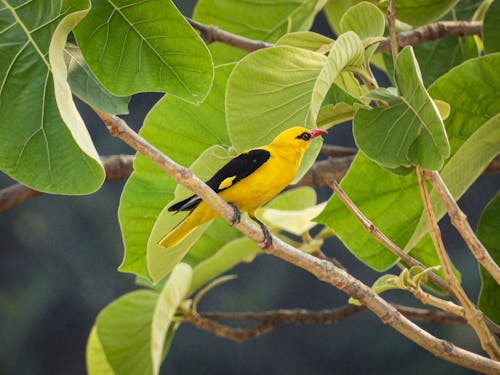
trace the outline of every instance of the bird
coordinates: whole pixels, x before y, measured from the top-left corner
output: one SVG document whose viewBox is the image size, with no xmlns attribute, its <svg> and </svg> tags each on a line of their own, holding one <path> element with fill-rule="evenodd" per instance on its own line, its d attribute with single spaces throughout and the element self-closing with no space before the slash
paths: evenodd
<svg viewBox="0 0 500 375">
<path fill-rule="evenodd" d="M 213 175 L 206 183 L 211 188 L 231 206 L 234 212 L 231 225 L 240 222 L 241 212 L 247 212 L 249 217 L 259 225 L 263 234 L 264 249 L 269 248 L 272 244 L 271 234 L 266 226 L 256 216 L 256 210 L 276 196 L 292 182 L 300 165 L 303 156 L 313 139 L 326 133 L 323 129 L 311 129 L 297 126 L 286 129 L 276 136 L 270 144 L 252 149 L 242 153 L 231 160 Z M 158 242 L 159 247 L 169 248 L 175 246 L 181 242 L 199 226 L 219 216 L 210 206 L 197 195 L 193 195 L 171 206 L 167 209 L 176 213 L 183 211 L 191 211 L 187 216 Z"/>
</svg>

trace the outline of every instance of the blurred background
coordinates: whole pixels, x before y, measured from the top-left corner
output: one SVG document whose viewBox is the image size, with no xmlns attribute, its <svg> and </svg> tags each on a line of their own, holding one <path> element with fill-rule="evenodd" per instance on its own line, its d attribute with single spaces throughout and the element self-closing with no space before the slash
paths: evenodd
<svg viewBox="0 0 500 375">
<path fill-rule="evenodd" d="M 134 276 L 116 271 L 124 254 L 117 216 L 119 201 L 124 182 L 107 182 L 97 193 L 87 196 L 39 196 L 0 214 L 0 374 L 38 375 L 45 374 L 85 374 L 85 349 L 88 333 L 99 311 L 116 298 L 138 288 L 134 283 Z M 381 322 L 371 313 L 363 312 L 332 326 L 278 326 L 270 333 L 240 344 L 216 337 L 186 323 L 179 328 L 161 372 L 165 374 L 317 374 L 422 374 L 468 374 L 472 372 L 436 358 Z M 238 274 L 238 279 L 215 289 L 202 300 L 199 311 L 260 311 L 282 308 L 324 309 L 344 305 L 347 301 L 346 295 L 319 281 L 304 271 L 271 256 L 261 255 L 252 263 L 239 266 L 230 273 Z M 477 299 L 480 283 L 477 265 L 445 217 L 441 223 L 446 245 L 453 260 L 462 273 L 465 289 L 473 300 Z M 482 175 L 459 202 L 475 229 L 481 211 L 500 186 L 500 175 Z M 132 150 L 119 140 L 110 135 L 97 117 L 82 104 L 78 103 L 100 155 L 131 154 Z M 335 257 L 356 277 L 369 285 L 380 275 L 357 261 L 337 240 L 329 240 L 324 249 L 327 255 Z M 464 326 L 422 324 L 433 334 L 450 340 L 466 349 L 481 352 L 474 334 Z M 130 104 L 130 115 L 122 117 L 137 131 L 145 115 L 160 96 L 156 94 L 135 95 Z M 327 143 L 354 147 L 350 125 L 344 124 L 333 128 L 325 139 Z M 391 292 L 384 295 L 391 301 L 418 306 L 408 294 Z M 314 30 L 329 36 L 330 30 L 321 14 L 314 24 Z M 191 15 L 194 1 L 176 1 L 183 14 Z M 0 173 L 0 189 L 15 182 Z M 319 189 L 321 201 L 329 198 L 330 190 Z"/>
</svg>

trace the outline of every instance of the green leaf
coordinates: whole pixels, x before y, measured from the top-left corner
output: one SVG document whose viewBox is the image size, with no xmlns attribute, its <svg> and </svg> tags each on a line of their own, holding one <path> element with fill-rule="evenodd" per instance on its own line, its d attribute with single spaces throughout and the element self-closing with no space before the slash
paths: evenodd
<svg viewBox="0 0 500 375">
<path fill-rule="evenodd" d="M 61 0 L 58 7 L 54 7 L 51 2 L 34 3 L 29 2 L 20 7 L 14 7 L 4 0 L 0 4 L 0 22 L 2 26 L 2 42 L 0 46 L 0 155 L 0 169 L 13 178 L 30 187 L 43 192 L 73 194 L 85 194 L 93 192 L 101 186 L 105 176 L 101 162 L 90 137 L 72 99 L 70 89 L 66 80 L 67 72 L 63 57 L 63 49 L 69 32 L 87 13 L 89 5 L 88 0 Z"/>
<path fill-rule="evenodd" d="M 384 169 L 366 157 L 362 152 L 358 152 L 348 172 L 341 182 L 341 186 L 355 204 L 383 233 L 400 247 L 404 246 L 412 234 L 417 221 L 420 217 L 423 208 L 420 198 L 416 178 L 413 174 L 406 176 L 398 176 Z M 337 196 L 333 195 L 324 211 L 315 220 L 330 227 L 349 250 L 358 258 L 366 264 L 378 271 L 382 271 L 390 267 L 397 260 L 396 256 L 379 243 L 365 230 L 354 216 L 347 209 Z"/>
<path fill-rule="evenodd" d="M 317 122 L 318 126 L 323 127 L 330 127 L 351 120 L 354 116 L 357 110 L 354 106 L 342 102 L 336 105 L 332 104 L 323 106 L 320 110 L 318 114 Z"/>
<path fill-rule="evenodd" d="M 373 291 L 377 294 L 380 294 L 385 291 L 397 289 L 401 289 L 401 287 L 397 284 L 398 276 L 390 274 L 384 274 L 376 280 L 372 286 Z M 360 301 L 352 297 L 348 299 L 348 303 L 359 306 L 363 305 Z"/>
<path fill-rule="evenodd" d="M 477 234 L 479 239 L 487 249 L 494 261 L 500 265 L 500 232 L 498 229 L 498 220 L 500 216 L 500 191 L 488 204 L 482 213 L 477 230 Z M 482 283 L 478 303 L 479 308 L 496 323 L 500 325 L 500 287 L 492 276 L 480 265 L 479 267 Z"/>
<path fill-rule="evenodd" d="M 495 89 L 500 86 L 500 78 L 496 72 L 496 68 L 500 63 L 500 54 L 492 54 L 480 58 L 472 59 L 455 68 L 435 82 L 429 91 L 433 98 L 444 100 L 451 105 L 450 115 L 445 123 L 450 141 L 452 156 L 440 173 L 457 200 L 483 170 L 487 161 L 495 152 L 499 126 L 494 122 L 498 119 L 492 118 L 500 109 L 500 101 Z M 418 224 L 424 215 L 420 195 L 415 175 L 401 177 L 392 174 L 368 159 L 362 153 L 358 153 L 348 173 L 340 185 L 365 215 L 385 234 L 398 245 L 408 251 L 414 248 L 418 242 L 427 231 L 425 222 Z M 381 271 L 391 266 L 396 258 L 368 234 L 344 206 L 342 202 L 334 194 L 318 220 L 332 229 L 355 256 L 371 267 Z M 439 263 L 433 250 L 426 248 L 425 255 L 426 266 L 432 266 Z M 416 249 L 412 256 L 419 258 L 424 252 Z M 433 198 L 435 209 L 439 199 Z M 463 144 L 470 137 L 468 145 Z M 445 212 L 437 210 L 436 214 L 441 213 Z M 477 131 L 477 135 L 471 137 Z"/>
<path fill-rule="evenodd" d="M 134 0 L 119 0 L 115 1 L 94 1 L 88 15 L 75 30 L 76 39 L 88 64 L 94 73 L 107 89 L 115 95 L 124 96 L 146 91 L 166 92 L 194 103 L 201 103 L 209 92 L 213 78 L 213 64 L 207 47 L 175 7 L 170 0 L 154 0 L 138 2 Z"/>
<path fill-rule="evenodd" d="M 410 167 L 416 164 L 427 170 L 440 169 L 451 152 L 443 123 L 436 106 L 424 87 L 421 79 L 420 72 L 411 47 L 405 47 L 398 56 L 396 67 L 396 79 L 398 86 L 399 95 L 388 89 L 379 89 L 370 94 L 371 98 L 387 101 L 389 108 L 380 107 L 370 110 L 362 109 L 357 112 L 354 118 L 353 129 L 357 145 L 370 157 L 382 165 L 389 168 Z"/>
<path fill-rule="evenodd" d="M 68 43 L 63 51 L 68 69 L 68 82 L 74 95 L 91 106 L 111 114 L 129 114 L 128 105 L 130 98 L 129 96 L 123 97 L 118 97 L 111 94 L 95 77 L 86 63 L 80 50 L 75 44 Z"/>
<path fill-rule="evenodd" d="M 329 24 L 335 34 L 339 35 L 342 33 L 340 23 L 342 17 L 348 9 L 358 3 L 362 2 L 362 0 L 329 0 L 323 9 Z"/>
<path fill-rule="evenodd" d="M 194 19 L 205 24 L 216 25 L 222 29 L 251 39 L 275 42 L 282 36 L 289 32 L 309 30 L 317 13 L 326 2 L 326 0 L 302 0 L 279 2 L 263 0 L 246 1 L 242 0 L 220 1 L 214 2 L 210 0 L 199 0 L 194 11 Z M 217 64 L 235 61 L 241 58 L 246 53 L 240 49 L 220 43 L 212 43 L 209 47 Z"/>
<path fill-rule="evenodd" d="M 500 22 L 500 1 L 493 1 L 489 7 L 484 18 L 482 32 L 484 47 L 486 53 L 500 52 L 500 29 L 498 26 Z"/>
<path fill-rule="evenodd" d="M 298 187 L 286 191 L 274 198 L 269 203 L 265 205 L 265 208 L 280 210 L 302 210 L 312 206 L 316 204 L 317 198 L 316 192 L 313 188 L 309 187 Z"/>
<path fill-rule="evenodd" d="M 143 375 L 148 374 L 153 374 L 151 354 L 151 323 L 157 299 L 157 294 L 150 291 L 141 290 L 126 294 L 110 304 L 100 312 L 90 336 L 87 348 L 87 362 L 90 375 L 111 374 Z M 108 372 L 111 367 L 112 372 Z"/>
<path fill-rule="evenodd" d="M 169 327 L 173 324 L 172 321 L 177 309 L 186 296 L 189 290 L 193 273 L 191 267 L 185 264 L 181 263 L 174 268 L 171 275 L 158 297 L 152 318 L 151 329 L 151 351 L 153 374 L 158 374 L 165 351 L 165 340 Z"/>
<path fill-rule="evenodd" d="M 95 324 L 91 330 L 87 343 L 86 352 L 86 362 L 87 370 L 89 375 L 112 375 L 117 374 L 113 370 L 109 363 L 105 353 L 101 342 L 97 334 L 97 330 Z"/>
<path fill-rule="evenodd" d="M 451 10 L 458 2 L 458 0 L 443 0 L 439 1 L 429 0 L 399 0 L 395 3 L 396 17 L 397 19 L 402 21 L 411 25 L 421 25 L 433 22 L 439 19 Z M 387 2 L 382 2 L 383 10 L 385 11 L 387 6 Z"/>
<path fill-rule="evenodd" d="M 251 262 L 261 251 L 258 245 L 254 242 L 246 237 L 239 237 L 227 243 L 221 247 L 211 256 L 206 258 L 195 266 L 193 270 L 193 278 L 190 290 L 188 294 L 191 294 L 210 280 L 227 271 L 242 262 Z"/>
<path fill-rule="evenodd" d="M 433 84 L 429 90 L 432 96 L 437 99 L 447 100 L 452 109 L 449 117 L 445 122 L 451 145 L 452 156 L 441 172 L 441 175 L 452 195 L 458 199 L 477 178 L 500 150 L 498 128 L 500 100 L 496 94 L 496 87 L 500 87 L 500 78 L 496 72 L 496 67 L 500 62 L 500 53 L 494 53 L 480 58 L 472 59 L 454 69 Z M 415 246 L 422 247 L 416 244 L 426 232 L 427 228 L 425 214 L 423 212 L 413 235 L 406 246 L 407 251 Z M 432 206 L 438 219 L 445 213 L 445 208 L 435 191 L 430 194 Z"/>
<path fill-rule="evenodd" d="M 229 146 L 230 142 L 227 134 L 224 115 L 224 95 L 227 78 L 232 69 L 232 65 L 225 65 L 217 68 L 214 84 L 209 95 L 203 104 L 196 106 L 170 95 L 163 97 L 155 106 L 147 116 L 140 134 L 180 164 L 189 165 L 207 148 L 215 144 Z M 120 270 L 126 272 L 132 272 L 144 277 L 149 278 L 146 261 L 146 251 L 148 240 L 154 224 L 158 216 L 167 203 L 173 199 L 176 183 L 154 164 L 138 153 L 134 162 L 134 171 L 126 184 L 120 201 L 119 218 L 126 251 Z"/>
<path fill-rule="evenodd" d="M 331 48 L 334 42 L 334 40 L 327 37 L 323 35 L 312 32 L 292 32 L 286 34 L 278 40 L 275 44 L 277 46 L 287 46 L 305 49 L 310 51 L 322 53 L 330 51 Z"/>
<path fill-rule="evenodd" d="M 180 243 L 174 247 L 166 249 L 158 246 L 160 239 L 180 222 L 185 218 L 186 214 L 175 214 L 171 212 L 165 207 L 158 217 L 153 227 L 148 241 L 146 258 L 150 277 L 156 283 L 169 274 L 174 267 L 181 261 L 194 244 L 203 234 L 210 223 L 201 226 Z M 226 150 L 220 146 L 214 145 L 203 152 L 197 160 L 190 166 L 190 170 L 202 179 L 208 179 L 230 159 Z M 185 198 L 190 193 L 184 189 L 177 189 L 175 201 Z M 227 241 L 232 235 L 227 234 Z M 224 227 L 221 231 L 225 232 Z"/>
<path fill-rule="evenodd" d="M 373 4 L 367 2 L 363 2 L 349 8 L 343 15 L 340 21 L 340 28 L 343 33 L 350 30 L 355 32 L 363 41 L 372 37 L 378 37 L 384 35 L 385 23 L 385 18 L 383 13 Z M 368 47 L 365 53 L 365 58 L 368 62 L 378 45 L 378 42 Z"/>
</svg>

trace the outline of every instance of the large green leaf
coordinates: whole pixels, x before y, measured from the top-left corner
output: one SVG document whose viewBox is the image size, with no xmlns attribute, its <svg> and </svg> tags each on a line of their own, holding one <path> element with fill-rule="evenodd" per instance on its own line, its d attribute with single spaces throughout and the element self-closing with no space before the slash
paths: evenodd
<svg viewBox="0 0 500 375">
<path fill-rule="evenodd" d="M 290 32 L 309 30 L 316 14 L 326 2 L 326 0 L 301 0 L 280 2 L 265 0 L 246 1 L 242 0 L 199 0 L 194 11 L 194 19 L 206 24 L 215 25 L 220 28 L 251 39 L 275 42 L 283 35 Z M 245 54 L 243 50 L 220 43 L 212 43 L 210 48 L 215 60 L 218 64 L 237 60 Z"/>
<path fill-rule="evenodd" d="M 392 89 L 379 89 L 370 94 L 371 98 L 385 101 L 389 107 L 380 107 L 370 110 L 361 108 L 354 117 L 353 130 L 356 142 L 360 149 L 370 157 L 382 165 L 389 168 L 411 167 L 413 165 L 420 165 L 423 169 L 433 170 L 440 169 L 450 153 L 450 148 L 442 120 L 436 106 L 423 86 L 419 69 L 411 47 L 405 47 L 398 56 L 395 75 L 398 87 L 398 96 Z"/>
<path fill-rule="evenodd" d="M 398 0 L 395 2 L 396 18 L 411 25 L 423 25 L 438 20 L 454 7 L 458 2 L 458 0 L 443 0 L 439 1 L 429 0 Z M 382 2 L 383 9 L 386 10 L 387 2 Z"/>
<path fill-rule="evenodd" d="M 500 191 L 488 204 L 482 214 L 477 231 L 477 234 L 480 240 L 487 249 L 494 261 L 500 265 L 500 232 L 498 229 L 498 224 L 500 216 Z M 500 325 L 500 287 L 492 276 L 481 266 L 479 265 L 482 284 L 478 302 L 479 308 L 494 321 Z"/>
<path fill-rule="evenodd" d="M 91 332 L 87 345 L 87 366 L 90 375 L 138 375 L 153 374 L 152 368 L 151 345 L 151 323 L 157 299 L 157 294 L 151 291 L 142 290 L 129 293 L 116 300 L 101 311 Z"/>
<path fill-rule="evenodd" d="M 436 81 L 430 89 L 431 96 L 446 101 L 451 105 L 451 112 L 445 123 L 451 145 L 452 156 L 441 172 L 446 183 L 457 199 L 483 170 L 486 162 L 495 151 L 499 126 L 495 122 L 497 118 L 493 118 L 500 108 L 500 99 L 496 93 L 500 83 L 496 68 L 500 63 L 500 54 L 494 54 L 469 60 Z M 408 251 L 415 247 L 427 230 L 425 222 L 418 224 L 424 216 L 416 177 L 412 175 L 401 177 L 388 172 L 359 152 L 341 185 L 354 202 L 368 218 L 397 244 Z M 383 270 L 391 266 L 396 259 L 394 255 L 377 243 L 357 222 L 337 197 L 333 196 L 318 220 L 332 228 L 353 254 L 375 269 Z M 426 248 L 411 254 L 427 262 L 427 267 L 437 264 L 435 253 Z M 436 206 L 439 200 L 432 195 Z M 444 211 L 436 211 L 440 218 Z"/>
<path fill-rule="evenodd" d="M 165 352 L 165 338 L 168 332 L 169 327 L 173 324 L 173 319 L 178 307 L 187 295 L 190 287 L 192 275 L 192 271 L 191 267 L 185 264 L 181 263 L 174 268 L 170 277 L 159 294 L 152 318 L 151 329 L 151 351 L 153 374 L 158 374 Z"/>
<path fill-rule="evenodd" d="M 415 223 L 420 217 L 423 208 L 419 195 L 419 191 L 414 175 L 399 176 L 388 171 L 366 157 L 362 152 L 358 152 L 348 172 L 341 182 L 341 186 L 358 208 L 387 236 L 400 247 L 404 246 L 413 232 Z M 316 220 L 321 223 L 331 228 L 349 250 L 358 258 L 371 267 L 379 271 L 385 270 L 396 261 L 396 256 L 382 246 L 365 230 L 354 216 L 347 209 L 337 196 L 333 195 L 325 209 Z"/>
<path fill-rule="evenodd" d="M 229 79 L 227 90 L 226 115 L 228 129 L 234 149 L 238 152 L 270 142 L 280 132 L 292 126 L 302 125 L 310 128 L 316 126 L 316 121 L 321 105 L 332 85 L 344 68 L 348 66 L 359 66 L 363 63 L 364 51 L 361 41 L 352 31 L 340 36 L 334 44 L 328 56 L 300 48 L 283 46 L 257 51 L 247 56 L 237 64 Z M 313 146 L 307 151 L 297 177 L 301 177 L 314 161 L 319 150 L 320 142 L 313 142 Z"/>
<path fill-rule="evenodd" d="M 491 5 L 490 5 L 484 18 L 483 25 L 482 33 L 484 46 L 486 53 L 500 52 L 500 30 L 499 26 L 500 22 L 500 1 L 493 1 Z"/>
<path fill-rule="evenodd" d="M 140 134 L 161 150 L 178 162 L 184 165 L 189 165 L 207 148 L 215 144 L 230 146 L 224 118 L 224 95 L 227 78 L 233 65 L 225 65 L 217 68 L 214 84 L 209 95 L 203 104 L 196 106 L 169 95 L 160 100 L 148 115 Z M 167 203 L 173 199 L 176 183 L 155 165 L 141 155 L 137 155 L 134 164 L 134 172 L 126 183 L 121 199 L 119 211 L 120 224 L 125 245 L 125 257 L 119 270 L 135 273 L 149 278 L 146 262 L 146 250 L 149 237 L 154 224 L 158 216 Z"/>
<path fill-rule="evenodd" d="M 0 23 L 2 27 L 2 42 L 0 46 L 0 147 L 0 169 L 13 178 L 30 187 L 45 192 L 71 194 L 83 194 L 93 192 L 100 187 L 104 179 L 104 172 L 100 160 L 85 126 L 72 100 L 70 88 L 66 80 L 67 72 L 63 56 L 63 51 L 68 34 L 73 28 L 87 13 L 89 5 L 88 0 L 60 0 L 58 7 L 49 2 L 29 2 L 21 6 L 12 5 L 8 0 L 1 0 L 0 5 Z"/>
<path fill-rule="evenodd" d="M 145 1 L 125 0 L 94 1 L 88 15 L 75 30 L 76 39 L 88 64 L 94 73 L 109 91 L 118 96 L 123 96 L 146 91 L 167 92 L 194 103 L 202 102 L 208 94 L 213 78 L 213 64 L 207 47 L 175 7 L 170 0 L 155 0 Z"/>
<path fill-rule="evenodd" d="M 129 96 L 123 97 L 118 97 L 111 94 L 95 77 L 86 63 L 80 50 L 75 44 L 68 43 L 64 51 L 65 60 L 68 67 L 68 82 L 70 85 L 72 93 L 85 102 L 93 107 L 112 114 L 129 114 L 128 105 L 130 98 Z"/>
</svg>

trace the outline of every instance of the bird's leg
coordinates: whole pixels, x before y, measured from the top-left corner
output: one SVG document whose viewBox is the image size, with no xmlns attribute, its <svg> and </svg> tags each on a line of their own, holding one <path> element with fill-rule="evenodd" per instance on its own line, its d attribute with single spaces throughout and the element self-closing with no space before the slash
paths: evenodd
<svg viewBox="0 0 500 375">
<path fill-rule="evenodd" d="M 233 211 L 233 216 L 230 222 L 231 226 L 232 226 L 235 224 L 240 223 L 241 219 L 241 213 L 237 206 L 236 205 L 232 203 L 227 203 L 232 207 Z"/>
<path fill-rule="evenodd" d="M 264 223 L 263 223 L 253 215 L 249 215 L 251 219 L 258 223 L 263 233 L 264 237 L 264 245 L 263 250 L 265 250 L 269 248 L 272 244 L 272 238 L 270 233 L 268 229 Z"/>
</svg>

